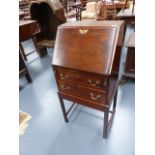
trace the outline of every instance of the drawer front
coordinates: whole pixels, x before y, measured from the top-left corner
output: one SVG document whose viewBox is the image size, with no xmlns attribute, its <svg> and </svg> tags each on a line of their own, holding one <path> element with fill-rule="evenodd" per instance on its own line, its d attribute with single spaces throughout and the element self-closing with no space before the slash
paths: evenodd
<svg viewBox="0 0 155 155">
<path fill-rule="evenodd" d="M 67 81 L 65 80 L 69 81 L 68 80 L 70 81 L 77 82 L 83 85 L 97 89 L 106 90 L 107 84 L 107 79 L 105 77 L 91 74 L 89 73 L 84 73 L 76 71 L 72 71 L 60 70 L 55 71 L 57 72 L 57 76 L 58 80 L 62 80 Z"/>
<path fill-rule="evenodd" d="M 103 104 L 105 104 L 106 93 L 103 91 L 101 91 L 90 88 L 84 86 L 78 85 L 72 82 L 62 81 L 58 81 L 58 86 L 60 91 L 66 93 L 80 97 L 84 99 L 88 99 L 87 100 Z"/>
</svg>

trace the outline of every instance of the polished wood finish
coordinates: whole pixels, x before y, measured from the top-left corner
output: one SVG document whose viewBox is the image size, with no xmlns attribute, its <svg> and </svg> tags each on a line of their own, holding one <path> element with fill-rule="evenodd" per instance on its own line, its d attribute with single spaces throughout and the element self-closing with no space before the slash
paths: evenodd
<svg viewBox="0 0 155 155">
<path fill-rule="evenodd" d="M 118 27 L 120 33 L 118 33 L 117 46 L 116 53 L 114 61 L 115 66 L 114 67 L 116 71 L 117 72 L 119 68 L 120 57 L 121 53 L 121 49 L 123 44 L 124 38 L 124 21 L 119 21 L 115 20 L 111 21 L 98 21 L 86 20 L 88 21 L 76 22 L 69 22 L 62 25 L 66 27 L 64 34 L 64 36 L 60 36 L 60 40 L 62 43 L 61 42 L 58 48 L 56 44 L 55 49 L 59 50 L 59 54 L 60 56 L 65 54 L 63 51 L 68 50 L 65 61 L 63 61 L 63 64 L 59 64 L 59 65 L 66 66 L 71 66 L 75 68 L 76 69 L 80 69 L 78 68 L 77 67 L 77 63 L 81 64 L 81 60 L 82 62 L 87 63 L 87 67 L 86 65 L 80 66 L 85 70 L 89 71 L 93 69 L 96 73 L 100 73 L 107 72 L 111 68 L 108 65 L 113 58 L 109 57 L 108 53 L 104 53 L 104 61 L 103 63 L 103 58 L 101 57 L 102 53 L 101 51 L 111 50 L 114 48 L 111 46 L 102 46 L 102 44 L 106 32 L 103 32 L 102 27 L 110 27 L 111 25 L 115 26 L 119 26 Z M 85 36 L 80 38 L 80 42 L 78 43 L 79 38 L 78 37 L 79 33 L 78 29 L 79 24 L 83 29 L 83 25 L 85 27 L 92 27 L 91 32 L 92 33 L 88 33 L 89 36 Z M 75 50 L 73 54 L 69 51 L 73 48 L 68 49 L 64 49 L 71 45 L 73 45 Z M 110 32 L 111 34 L 104 44 L 111 44 L 107 40 L 113 37 L 114 33 Z M 97 51 L 96 55 L 96 59 L 94 59 L 94 57 L 89 58 L 89 55 L 93 55 L 94 51 L 98 50 Z M 81 59 L 81 55 L 78 54 L 78 50 L 80 46 L 80 50 L 82 50 L 83 57 Z M 63 43 L 68 37 L 70 39 L 64 46 Z M 77 27 L 77 31 L 75 32 L 74 33 L 74 29 L 70 28 L 73 26 Z M 58 36 L 60 32 L 60 31 L 64 31 L 62 27 L 60 27 L 59 29 Z M 86 37 L 89 37 L 94 39 L 88 40 L 86 43 Z M 97 31 L 93 27 L 97 27 L 98 32 L 95 32 Z M 92 63 L 96 64 L 95 66 L 91 66 Z M 79 58 L 80 62 L 76 62 Z M 72 35 L 73 39 L 69 36 Z M 76 57 L 74 56 L 72 55 L 76 55 Z M 95 61 L 98 60 L 98 62 Z M 98 39 L 101 38 L 103 39 Z"/>
<path fill-rule="evenodd" d="M 97 102 L 95 103 L 105 104 L 105 97 L 106 99 L 105 94 L 106 94 L 105 91 L 101 91 L 96 89 L 91 89 L 91 88 L 80 85 L 81 86 L 77 85 L 76 81 L 75 83 L 73 82 L 68 83 L 68 81 L 58 81 L 58 86 L 60 91 L 66 93 L 73 95 L 79 96 L 80 97 L 84 99 L 88 99 L 89 100 Z"/>
<path fill-rule="evenodd" d="M 84 86 L 89 87 L 100 89 L 105 89 L 105 86 L 107 81 L 106 77 L 105 77 L 102 75 L 98 75 L 94 74 L 94 75 L 88 73 L 82 72 L 79 73 L 79 71 L 73 70 L 67 71 L 69 70 L 64 69 L 62 70 L 61 68 L 57 67 L 57 79 L 60 80 L 64 80 L 66 79 L 72 82 L 73 81 L 78 81 L 76 82 L 80 81 L 80 84 L 81 82 Z M 91 80 L 90 78 L 91 75 Z"/>
<path fill-rule="evenodd" d="M 122 44 L 123 36 L 119 34 L 121 27 L 124 23 L 123 21 L 84 21 L 80 22 L 72 22 L 64 24 L 59 26 L 57 35 L 56 42 L 52 64 L 53 70 L 55 75 L 58 88 L 58 93 L 63 114 L 65 122 L 69 122 L 67 116 L 69 112 L 66 112 L 64 104 L 64 99 L 72 101 L 75 105 L 75 103 L 87 106 L 91 108 L 99 110 L 105 112 L 104 119 L 104 126 L 103 137 L 106 138 L 113 119 L 115 113 L 116 105 L 118 82 L 118 77 L 117 70 L 115 70 L 114 61 L 116 54 L 117 56 L 116 50 L 117 46 Z M 110 121 L 109 122 L 109 118 L 110 108 L 113 100 L 115 100 L 114 102 L 112 114 Z"/>
<path fill-rule="evenodd" d="M 130 77 L 134 78 L 135 76 L 135 32 L 132 32 L 129 38 L 128 42 L 126 46 L 128 47 L 125 66 L 125 71 L 124 76 L 129 77 Z"/>
</svg>

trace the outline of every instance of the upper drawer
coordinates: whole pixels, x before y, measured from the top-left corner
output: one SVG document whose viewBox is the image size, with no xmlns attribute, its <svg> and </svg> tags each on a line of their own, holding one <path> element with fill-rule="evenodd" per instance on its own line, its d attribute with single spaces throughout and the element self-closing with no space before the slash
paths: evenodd
<svg viewBox="0 0 155 155">
<path fill-rule="evenodd" d="M 106 90 L 107 85 L 107 81 L 106 77 L 105 77 L 101 75 L 97 75 L 89 73 L 81 72 L 77 71 L 73 71 L 62 69 L 64 70 L 60 69 L 58 69 L 57 68 L 56 73 L 58 80 L 67 80 L 83 84 L 83 85 L 97 89 Z"/>
</svg>

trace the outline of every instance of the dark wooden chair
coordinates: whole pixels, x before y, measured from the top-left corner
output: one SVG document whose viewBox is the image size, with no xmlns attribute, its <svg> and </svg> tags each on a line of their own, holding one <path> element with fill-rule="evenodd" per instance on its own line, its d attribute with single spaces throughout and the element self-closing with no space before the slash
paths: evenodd
<svg viewBox="0 0 155 155">
<path fill-rule="evenodd" d="M 38 48 L 40 57 L 47 55 L 47 48 L 53 48 L 55 44 L 55 39 L 57 31 L 58 26 L 66 21 L 64 10 L 64 8 L 59 1 L 56 1 L 56 4 L 60 7 L 56 8 L 52 7 L 53 6 L 53 2 L 51 1 L 45 0 L 42 0 L 38 1 L 32 1 L 30 4 L 30 10 L 29 8 L 31 18 L 39 23 L 40 28 L 40 32 L 35 35 L 36 43 L 36 44 Z M 66 0 L 65 3 L 66 5 Z"/>
<path fill-rule="evenodd" d="M 116 14 L 116 10 L 114 1 L 112 0 L 113 1 L 101 0 L 96 0 L 97 10 L 98 14 L 97 12 L 97 19 L 102 20 L 111 20 L 115 19 Z"/>
</svg>

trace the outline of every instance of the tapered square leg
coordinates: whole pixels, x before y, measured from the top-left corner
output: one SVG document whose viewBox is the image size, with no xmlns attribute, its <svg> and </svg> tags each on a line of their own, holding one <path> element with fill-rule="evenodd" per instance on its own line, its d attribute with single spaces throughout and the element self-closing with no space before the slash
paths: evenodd
<svg viewBox="0 0 155 155">
<path fill-rule="evenodd" d="M 64 119 L 67 124 L 68 122 L 67 114 L 65 109 L 64 102 L 59 92 L 58 93 L 58 94 L 60 102 L 61 107 L 63 114 Z"/>
<path fill-rule="evenodd" d="M 113 108 L 113 109 L 111 112 L 109 108 L 106 109 L 104 113 L 104 122 L 103 133 L 103 137 L 106 138 L 107 138 L 108 132 L 112 124 L 114 117 L 116 109 L 117 97 L 117 90 L 114 97 Z M 109 119 L 109 113 L 112 113 L 111 117 Z"/>
<path fill-rule="evenodd" d="M 25 75 L 25 76 L 28 82 L 31 83 L 32 83 L 32 81 L 31 77 L 29 73 L 28 73 L 26 74 Z"/>
<path fill-rule="evenodd" d="M 109 109 L 107 109 L 104 113 L 104 121 L 103 134 L 103 138 L 107 138 L 108 130 L 108 123 L 109 113 Z"/>
<path fill-rule="evenodd" d="M 113 109 L 117 108 L 116 107 L 117 102 L 118 90 L 117 90 L 115 94 L 114 99 Z"/>
</svg>

